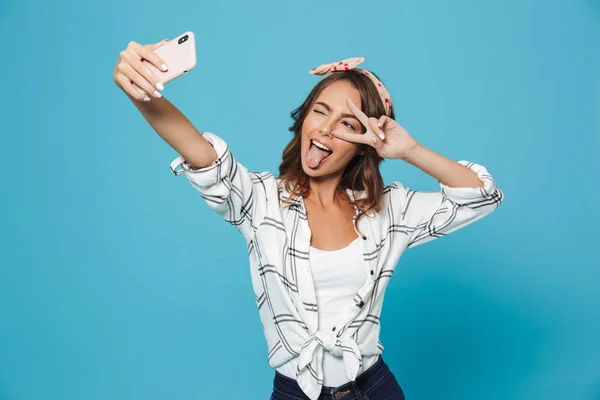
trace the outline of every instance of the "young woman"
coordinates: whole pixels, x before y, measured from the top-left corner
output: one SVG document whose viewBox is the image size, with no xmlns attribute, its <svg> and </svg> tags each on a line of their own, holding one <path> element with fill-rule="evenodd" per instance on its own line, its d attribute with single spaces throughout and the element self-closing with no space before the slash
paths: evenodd
<svg viewBox="0 0 600 400">
<path fill-rule="evenodd" d="M 200 132 L 170 103 L 160 95 L 161 83 L 139 60 L 146 59 L 159 68 L 164 62 L 152 51 L 164 42 L 143 46 L 132 41 L 122 53 L 113 76 L 115 82 L 128 96 L 157 133 L 180 154 L 170 165 L 175 175 L 184 174 L 212 208 L 240 231 L 248 245 L 252 284 L 268 348 L 268 364 L 276 370 L 271 399 L 337 399 L 404 399 L 404 393 L 381 356 L 384 348 L 379 340 L 380 326 L 379 319 L 386 287 L 403 250 L 445 235 L 481 218 L 497 208 L 504 197 L 484 167 L 470 162 L 455 162 L 423 146 L 395 121 L 391 98 L 385 87 L 373 73 L 357 67 L 364 59 L 354 58 L 313 68 L 312 73 L 327 76 L 314 87 L 302 105 L 292 112 L 292 139 L 284 150 L 278 178 L 269 173 L 250 172 L 234 158 L 224 140 L 212 133 Z M 378 167 L 384 158 L 404 160 L 440 181 L 441 191 L 432 193 L 413 191 L 396 181 L 385 187 Z M 145 91 L 141 92 L 132 87 L 132 81 Z"/>
</svg>

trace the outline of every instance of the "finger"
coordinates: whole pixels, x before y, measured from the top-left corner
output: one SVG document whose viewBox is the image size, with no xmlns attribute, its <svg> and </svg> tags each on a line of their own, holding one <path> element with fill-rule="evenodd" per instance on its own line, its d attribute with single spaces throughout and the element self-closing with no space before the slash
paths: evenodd
<svg viewBox="0 0 600 400">
<path fill-rule="evenodd" d="M 140 55 L 134 50 L 129 48 L 121 53 L 121 57 L 124 61 L 124 63 L 130 66 L 136 74 L 141 76 L 145 80 L 149 83 L 150 86 L 155 87 L 159 90 L 163 90 L 164 86 L 163 85 L 155 74 L 150 70 L 147 65 L 140 60 Z M 138 83 L 139 86 L 146 90 L 150 93 L 152 93 L 156 90 L 154 88 L 150 90 L 150 87 L 144 86 Z M 123 71 L 127 75 L 131 72 L 127 69 Z M 129 78 L 133 81 L 132 77 Z"/>
<path fill-rule="evenodd" d="M 139 74 L 153 86 L 157 88 L 159 91 L 164 89 L 164 86 L 157 76 L 153 73 L 143 61 L 143 57 L 133 49 L 129 49 L 124 52 L 123 56 L 127 61 L 128 64 Z M 142 53 L 150 50 L 147 49 L 143 49 Z M 153 92 L 154 90 L 149 91 Z"/>
<path fill-rule="evenodd" d="M 145 102 L 152 100 L 146 95 L 144 95 L 134 88 L 133 84 L 130 81 L 125 75 L 119 74 L 116 79 L 120 84 L 127 94 L 133 98 L 139 101 L 147 101 Z"/>
<path fill-rule="evenodd" d="M 150 62 L 156 67 L 164 72 L 168 70 L 168 66 L 162 58 L 155 53 L 156 50 L 166 44 L 169 40 L 165 39 L 164 40 L 155 44 L 143 46 L 143 50 L 140 54 L 143 58 Z"/>
<path fill-rule="evenodd" d="M 132 53 L 136 54 L 137 60 L 141 62 L 144 59 L 151 63 L 157 68 L 164 71 L 163 63 L 166 67 L 166 63 L 152 50 L 146 45 L 143 46 L 135 42 L 131 42 L 128 46 L 128 50 Z"/>
<path fill-rule="evenodd" d="M 330 132 L 336 137 L 343 140 L 354 143 L 362 144 L 373 145 L 372 139 L 370 139 L 373 135 L 367 133 L 365 134 L 347 133 L 335 130 Z"/>
<path fill-rule="evenodd" d="M 148 44 L 143 47 L 146 47 L 153 51 L 161 47 L 165 44 L 169 42 L 169 40 L 167 39 L 163 39 L 162 41 L 152 44 Z"/>
<path fill-rule="evenodd" d="M 347 97 L 346 99 L 349 106 L 349 107 L 353 113 L 366 128 L 368 128 L 368 118 L 356 105 L 352 100 L 351 98 Z"/>
<path fill-rule="evenodd" d="M 385 115 L 382 115 L 379 119 L 379 124 L 378 126 L 383 129 L 384 129 L 385 125 L 389 124 L 393 121 L 394 121 L 393 119 Z"/>
<path fill-rule="evenodd" d="M 385 139 L 385 135 L 382 129 L 380 129 L 379 124 L 379 120 L 375 118 L 369 118 L 369 124 L 373 132 L 376 132 L 380 139 L 383 140 Z"/>
<path fill-rule="evenodd" d="M 138 84 L 132 83 L 132 86 L 137 90 L 144 95 L 148 95 L 148 93 L 137 85 Z"/>
<path fill-rule="evenodd" d="M 154 88 L 152 84 L 135 70 L 132 66 L 127 63 L 122 63 L 119 67 L 119 69 L 129 80 L 133 82 L 142 89 L 148 93 L 152 93 L 154 97 L 159 98 L 162 96 L 159 91 Z M 152 74 L 151 72 L 148 73 Z"/>
<path fill-rule="evenodd" d="M 131 82 L 136 84 L 139 88 L 143 90 L 147 93 L 151 93 L 156 98 L 163 97 L 158 90 L 132 67 L 132 66 L 125 62 L 118 66 L 120 72 L 124 74 Z"/>
</svg>

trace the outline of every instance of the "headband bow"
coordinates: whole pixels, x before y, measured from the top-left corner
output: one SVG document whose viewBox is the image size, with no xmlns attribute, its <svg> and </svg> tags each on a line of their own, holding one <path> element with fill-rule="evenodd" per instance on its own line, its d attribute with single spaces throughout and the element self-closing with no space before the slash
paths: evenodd
<svg viewBox="0 0 600 400">
<path fill-rule="evenodd" d="M 336 62 L 321 65 L 312 69 L 309 73 L 317 75 L 326 75 L 330 73 L 347 71 L 353 69 L 361 72 L 370 78 L 370 79 L 374 84 L 380 95 L 385 108 L 386 115 L 390 117 L 392 106 L 391 97 L 383 84 L 370 72 L 364 69 L 356 69 L 356 67 L 364 61 L 365 57 L 355 57 Z"/>
</svg>

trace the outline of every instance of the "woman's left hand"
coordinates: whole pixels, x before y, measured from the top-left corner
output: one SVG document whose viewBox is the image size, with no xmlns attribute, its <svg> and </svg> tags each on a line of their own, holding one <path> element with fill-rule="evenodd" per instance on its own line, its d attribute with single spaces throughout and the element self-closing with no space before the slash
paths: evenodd
<svg viewBox="0 0 600 400">
<path fill-rule="evenodd" d="M 350 98 L 347 98 L 347 103 L 353 113 L 366 128 L 366 132 L 362 134 L 350 133 L 346 133 L 334 130 L 332 133 L 337 138 L 351 142 L 369 145 L 375 148 L 379 156 L 383 158 L 394 159 L 406 159 L 416 147 L 418 143 L 409 133 L 394 120 L 384 115 L 379 118 L 367 117 L 356 105 Z"/>
</svg>

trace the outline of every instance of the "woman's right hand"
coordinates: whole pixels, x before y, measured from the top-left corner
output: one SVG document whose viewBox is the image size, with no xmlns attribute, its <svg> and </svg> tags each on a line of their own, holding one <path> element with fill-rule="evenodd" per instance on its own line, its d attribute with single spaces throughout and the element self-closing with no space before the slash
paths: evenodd
<svg viewBox="0 0 600 400">
<path fill-rule="evenodd" d="M 131 41 L 125 50 L 121 51 L 119 60 L 115 68 L 113 75 L 114 83 L 130 96 L 140 101 L 150 101 L 149 92 L 158 99 L 162 96 L 159 91 L 165 88 L 158 78 L 142 61 L 142 58 L 150 62 L 158 69 L 164 71 L 168 68 L 165 63 L 154 51 L 156 49 L 167 43 L 170 40 L 166 39 L 157 43 L 144 45 Z M 135 83 L 140 89 L 133 85 Z"/>
</svg>

